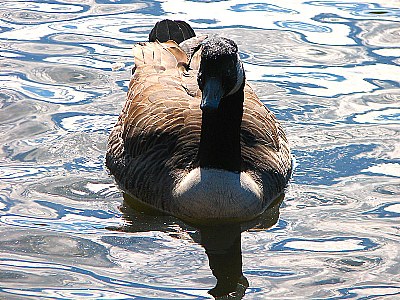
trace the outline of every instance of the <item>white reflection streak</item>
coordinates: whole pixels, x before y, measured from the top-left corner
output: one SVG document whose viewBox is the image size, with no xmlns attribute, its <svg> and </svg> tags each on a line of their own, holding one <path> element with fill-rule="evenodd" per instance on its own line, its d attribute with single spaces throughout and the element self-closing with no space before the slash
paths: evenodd
<svg viewBox="0 0 400 300">
<path fill-rule="evenodd" d="M 165 11 L 170 13 L 164 17 L 185 19 L 183 20 L 198 19 L 199 14 L 205 16 L 210 15 L 210 11 L 214 12 L 210 18 L 216 19 L 217 23 L 212 25 L 208 24 L 191 24 L 197 27 L 228 26 L 235 26 L 239 25 L 259 28 L 264 29 L 276 29 L 283 30 L 275 24 L 276 20 L 296 22 L 304 22 L 305 19 L 310 25 L 321 26 L 321 23 L 313 20 L 315 16 L 321 14 L 321 7 L 317 7 L 306 4 L 301 1 L 290 1 L 290 7 L 285 7 L 283 1 L 278 4 L 284 8 L 299 12 L 299 14 L 286 14 L 278 12 L 266 12 L 262 10 L 250 10 L 243 12 L 235 12 L 230 7 L 240 4 L 253 4 L 247 0 L 235 1 L 217 2 L 211 3 L 191 2 L 183 0 L 171 0 L 163 2 L 162 6 Z M 337 23 L 330 23 L 329 27 L 333 30 L 329 33 L 325 32 L 321 33 L 317 32 L 301 31 L 311 43 L 333 45 L 354 45 L 355 41 L 348 37 L 351 29 L 346 25 Z M 334 7 L 324 7 L 324 13 L 328 13 L 339 14 L 343 16 L 343 12 Z M 329 26 L 325 23 L 324 26 Z"/>
<path fill-rule="evenodd" d="M 11 75 L 0 77 L 0 85 L 4 88 L 9 88 L 15 91 L 17 91 L 25 95 L 30 98 L 37 99 L 48 102 L 59 103 L 74 103 L 84 101 L 93 96 L 89 93 L 74 90 L 73 88 L 62 86 L 40 84 L 30 81 L 26 81 L 16 76 Z"/>
<path fill-rule="evenodd" d="M 47 3 L 31 2 L 27 2 L 17 1 L 15 2 L 4 2 L 1 4 L 2 8 L 11 9 L 26 9 L 32 11 L 42 12 L 55 13 L 59 12 L 60 13 L 75 13 L 83 11 L 83 7 L 79 5 L 74 5 L 70 4 L 66 5 L 58 4 Z"/>
<path fill-rule="evenodd" d="M 22 55 L 10 52 L 2 51 L 0 51 L 0 57 L 12 58 L 16 58 L 23 57 Z"/>
<path fill-rule="evenodd" d="M 162 6 L 166 13 L 162 18 L 180 19 L 184 20 L 197 19 L 199 15 L 209 15 L 209 11 L 213 11 L 212 19 L 216 19 L 216 24 L 192 24 L 195 28 L 202 27 L 212 28 L 214 26 L 245 26 L 254 27 L 262 29 L 276 29 L 283 30 L 279 26 L 275 24 L 276 20 L 295 22 L 303 22 L 306 18 L 311 26 L 319 26 L 322 24 L 312 19 L 321 12 L 321 8 L 305 4 L 301 1 L 290 1 L 290 9 L 299 12 L 299 14 L 284 13 L 278 12 L 266 12 L 261 10 L 247 11 L 245 13 L 233 11 L 230 7 L 239 4 L 249 4 L 249 1 L 237 1 L 211 2 L 204 3 L 179 0 L 170 0 L 162 3 Z M 48 24 L 31 25 L 30 27 L 22 26 L 18 29 L 0 34 L 0 38 L 22 40 L 38 40 L 44 36 L 58 32 L 89 35 L 96 34 L 100 34 L 104 37 L 118 38 L 121 37 L 121 28 L 130 27 L 135 24 L 141 24 L 141 26 L 152 26 L 156 20 L 161 19 L 135 12 L 122 13 L 112 16 L 104 16 L 100 26 L 97 16 L 74 20 L 72 29 L 70 20 L 58 22 L 49 26 Z M 312 32 L 303 30 L 300 28 L 296 29 L 304 34 L 310 42 L 319 44 L 336 45 L 354 45 L 355 41 L 348 37 L 350 33 L 350 29 L 348 25 L 337 23 L 330 23 L 329 26 L 332 31 L 330 33 L 324 32 Z M 135 41 L 147 39 L 147 34 L 133 33 L 123 33 L 123 38 Z M 324 7 L 324 13 L 343 14 L 343 12 L 334 7 Z M 349 14 L 349 17 L 355 17 Z"/>
<path fill-rule="evenodd" d="M 367 287 L 351 288 L 351 293 L 356 293 L 357 295 L 357 299 L 373 299 L 371 296 L 382 296 L 386 298 L 385 296 L 398 295 L 400 294 L 400 287 L 382 286 L 370 286 L 372 287 Z M 360 298 L 361 296 L 365 296 L 365 298 L 364 297 Z M 396 298 L 392 298 L 390 299 L 394 299 Z"/>
<path fill-rule="evenodd" d="M 119 189 L 113 184 L 109 184 L 95 183 L 89 182 L 85 185 L 88 190 L 97 194 L 104 195 L 110 194 L 114 192 L 114 193 L 119 192 Z"/>
<path fill-rule="evenodd" d="M 70 270 L 71 268 L 72 267 L 65 266 L 58 264 L 45 263 L 16 260 L 0 260 L 0 265 L 7 266 L 15 267 L 28 268 L 46 268 L 53 269 Z"/>
<path fill-rule="evenodd" d="M 116 116 L 90 115 L 80 115 L 76 116 L 68 117 L 62 119 L 61 126 L 66 130 L 72 132 L 78 132 L 87 131 L 91 132 L 98 131 L 107 130 L 111 129 L 114 125 L 116 121 Z"/>
<path fill-rule="evenodd" d="M 390 175 L 388 176 L 400 177 L 400 164 L 396 163 L 385 163 L 377 165 L 376 165 L 363 170 L 361 172 L 365 173 L 368 172 L 377 174 Z"/>
<path fill-rule="evenodd" d="M 37 179 L 41 174 L 42 178 L 45 174 L 49 172 L 49 170 L 45 168 L 41 167 L 31 167 L 11 166 L 0 166 L 0 179 L 5 181 L 10 180 L 19 182 L 22 181 L 27 181 L 27 177 L 29 177 L 29 179 Z"/>
<path fill-rule="evenodd" d="M 68 214 L 59 219 L 51 219 L 37 218 L 14 215 L 7 215 L 0 217 L 1 223 L 18 227 L 47 229 L 52 231 L 79 234 L 97 234 L 101 230 L 105 230 L 106 227 L 114 226 L 117 227 L 121 224 L 121 220 L 118 218 L 108 219 L 101 219 L 94 217 L 82 216 L 74 214 Z M 43 226 L 44 223 L 46 227 Z"/>
<path fill-rule="evenodd" d="M 294 249 L 305 250 L 319 252 L 328 252 L 345 251 L 349 251 L 362 250 L 366 248 L 362 244 L 361 246 L 362 240 L 356 239 L 346 239 L 348 240 L 338 241 L 291 241 L 285 244 L 285 246 Z"/>
<path fill-rule="evenodd" d="M 354 119 L 355 122 L 362 123 L 385 124 L 400 124 L 400 109 L 383 109 L 385 110 L 372 111 L 359 115 L 357 115 Z M 392 105 L 398 107 L 399 103 L 395 103 Z M 387 104 L 384 106 L 389 107 Z M 390 117 L 393 116 L 393 118 Z"/>
<path fill-rule="evenodd" d="M 63 56 L 61 57 L 49 57 L 43 60 L 44 61 L 55 63 L 65 64 L 72 65 L 76 66 L 76 65 L 80 66 L 89 67 L 94 67 L 97 69 L 111 69 L 113 64 L 109 62 L 105 62 L 97 59 L 93 59 L 81 57 L 67 57 Z M 119 50 L 115 50 L 113 55 L 117 55 L 119 52 Z"/>
<path fill-rule="evenodd" d="M 385 211 L 389 212 L 396 213 L 400 214 L 400 204 L 392 204 L 394 205 L 390 205 L 384 208 Z"/>
<path fill-rule="evenodd" d="M 32 41 L 39 40 L 46 36 L 58 33 L 67 34 L 92 35 L 100 35 L 103 37 L 129 39 L 133 41 L 144 40 L 148 36 L 138 33 L 121 33 L 121 28 L 130 27 L 136 24 L 141 24 L 141 26 L 146 26 L 146 22 L 150 28 L 157 21 L 153 18 L 136 13 L 129 13 L 113 16 L 104 16 L 101 20 L 101 25 L 99 25 L 98 16 L 89 17 L 81 19 L 74 20 L 71 26 L 71 20 L 61 21 L 50 24 L 40 24 L 27 26 L 21 25 L 13 25 L 14 29 L 11 31 L 0 33 L 0 39 L 26 41 Z M 0 20 L 0 26 L 7 26 L 8 24 Z M 145 21 L 147 18 L 149 21 Z"/>
<path fill-rule="evenodd" d="M 301 87 L 300 91 L 308 95 L 327 97 L 332 97 L 340 95 L 374 91 L 378 88 L 373 84 L 366 81 L 365 79 L 391 80 L 400 74 L 400 66 L 379 64 L 363 66 L 357 66 L 352 68 L 334 67 L 324 68 L 321 74 L 321 78 L 316 78 L 316 76 L 307 76 L 307 72 L 315 74 L 319 73 L 314 69 L 310 70 L 306 68 L 296 67 L 268 67 L 249 64 L 245 62 L 246 75 L 249 80 L 262 81 L 288 81 L 292 83 L 316 85 L 320 87 Z M 344 81 L 337 81 L 327 80 L 325 74 L 328 73 L 344 77 Z M 306 76 L 300 77 L 303 72 Z"/>
<path fill-rule="evenodd" d="M 123 48 L 119 47 L 118 48 L 114 47 L 107 47 L 107 45 L 102 45 L 94 43 L 90 43 L 92 44 L 82 44 L 82 46 L 92 48 L 96 54 L 109 55 L 118 55 L 120 58 L 124 56 L 132 58 L 133 56 L 132 46 L 127 46 L 127 48 Z"/>
<path fill-rule="evenodd" d="M 381 49 L 373 50 L 373 52 L 379 55 L 384 56 L 400 57 L 400 48 L 389 48 L 385 49 Z"/>
</svg>

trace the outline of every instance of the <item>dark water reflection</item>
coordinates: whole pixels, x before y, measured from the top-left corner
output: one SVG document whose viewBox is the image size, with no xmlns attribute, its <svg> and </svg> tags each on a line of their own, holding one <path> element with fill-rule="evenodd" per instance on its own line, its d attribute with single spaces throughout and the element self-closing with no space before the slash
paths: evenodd
<svg viewBox="0 0 400 300">
<path fill-rule="evenodd" d="M 284 198 L 284 194 L 275 200 L 265 212 L 256 219 L 242 224 L 237 223 L 215 226 L 207 226 L 197 227 L 186 223 L 174 217 L 168 216 L 144 206 L 137 201 L 124 193 L 124 202 L 120 209 L 126 222 L 121 226 L 107 228 L 112 231 L 133 233 L 138 232 L 163 231 L 176 238 L 180 238 L 179 232 L 183 231 L 189 234 L 190 238 L 204 248 L 208 259 L 210 269 L 217 281 L 216 286 L 207 292 L 217 299 L 242 299 L 249 284 L 248 279 L 243 275 L 242 265 L 241 232 L 248 230 L 267 230 L 276 224 L 279 218 L 279 208 Z M 134 247 L 135 241 L 131 240 L 125 240 L 122 244 L 120 239 L 105 239 L 104 242 L 121 246 L 127 249 Z"/>
<path fill-rule="evenodd" d="M 111 0 L 93 1 L 25 1 L 3 0 L 0 6 L 0 299 L 210 299 L 208 292 L 217 282 L 210 269 L 210 261 L 215 274 L 228 274 L 232 280 L 219 281 L 222 287 L 234 288 L 240 272 L 249 280 L 243 299 L 395 299 L 400 295 L 399 264 L 400 172 L 399 111 L 400 89 L 400 13 L 398 1 L 290 1 L 286 2 L 237 0 L 233 1 L 184 0 L 152 1 Z M 262 100 L 282 121 L 296 159 L 296 170 L 279 211 L 256 223 L 241 229 L 241 269 L 237 228 L 222 238 L 217 230 L 197 229 L 172 218 L 131 213 L 123 203 L 123 198 L 105 169 L 104 160 L 107 137 L 123 105 L 132 63 L 132 44 L 144 40 L 155 22 L 165 17 L 187 20 L 199 33 L 210 32 L 229 36 L 237 41 L 248 79 Z M 220 249 L 231 253 L 227 260 L 237 262 L 230 264 L 217 257 Z M 229 237 L 228 241 L 215 245 L 214 240 L 223 240 Z"/>
</svg>

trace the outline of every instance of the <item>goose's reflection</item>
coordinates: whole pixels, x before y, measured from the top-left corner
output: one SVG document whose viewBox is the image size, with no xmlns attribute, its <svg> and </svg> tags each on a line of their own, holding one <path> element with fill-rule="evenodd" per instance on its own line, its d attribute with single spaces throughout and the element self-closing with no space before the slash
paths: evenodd
<svg viewBox="0 0 400 300">
<path fill-rule="evenodd" d="M 126 232 L 162 231 L 170 233 L 172 236 L 175 234 L 174 229 L 178 225 L 183 230 L 187 232 L 193 240 L 203 246 L 208 257 L 210 269 L 217 280 L 217 285 L 208 292 L 216 299 L 242 299 L 249 284 L 242 271 L 241 232 L 248 230 L 265 230 L 271 227 L 277 223 L 279 216 L 279 208 L 284 198 L 283 194 L 271 204 L 268 208 L 261 216 L 254 220 L 242 224 L 236 223 L 223 225 L 203 226 L 199 227 L 192 224 L 186 223 L 172 216 L 165 215 L 142 204 L 128 195 L 124 194 L 124 201 L 121 207 L 121 211 L 125 220 L 125 224 L 117 228 L 109 228 L 109 229 Z"/>
</svg>

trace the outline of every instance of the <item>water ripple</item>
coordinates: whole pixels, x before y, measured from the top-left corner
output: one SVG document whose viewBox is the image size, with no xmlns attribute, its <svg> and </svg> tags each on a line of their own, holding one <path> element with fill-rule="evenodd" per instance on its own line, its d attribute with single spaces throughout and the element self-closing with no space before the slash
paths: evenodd
<svg viewBox="0 0 400 300">
<path fill-rule="evenodd" d="M 128 293 L 116 292 L 98 289 L 69 289 L 65 288 L 59 289 L 52 289 L 48 288 L 38 289 L 24 289 L 26 290 L 16 289 L 5 288 L 1 289 L 5 294 L 12 295 L 18 295 L 22 297 L 32 297 L 56 299 L 120 299 L 127 299 L 133 296 Z"/>
<path fill-rule="evenodd" d="M 37 24 L 50 23 L 62 20 L 71 20 L 69 19 L 79 16 L 77 15 L 65 15 L 58 13 L 46 13 L 37 11 L 23 10 L 16 10 L 12 11 L 1 12 L 0 10 L 1 18 L 9 24 L 20 25 L 26 25 Z"/>
<path fill-rule="evenodd" d="M 63 233 L 42 233 L 42 234 L 33 227 L 30 231 L 30 233 L 27 232 L 23 233 L 16 230 L 10 231 L 7 236 L 1 238 L 3 254 L 8 252 L 15 254 L 29 253 L 29 255 L 34 255 L 53 257 L 55 260 L 60 259 L 65 261 L 71 258 L 86 261 L 90 265 L 106 267 L 112 265 L 105 255 L 106 249 L 102 246 L 89 240 L 75 236 L 69 236 Z M 37 268 L 44 268 L 49 267 L 45 264 L 37 264 Z"/>
<path fill-rule="evenodd" d="M 85 48 L 72 45 L 60 44 L 54 44 L 56 43 L 49 44 L 42 42 L 39 43 L 35 42 L 16 42 L 11 44 L 6 48 L 10 51 L 14 51 L 20 54 L 24 54 L 31 57 L 35 57 L 35 55 L 43 56 L 45 57 L 57 55 L 68 56 L 66 57 L 77 55 L 84 55 L 88 52 Z"/>
<path fill-rule="evenodd" d="M 291 272 L 267 270 L 248 270 L 247 269 L 246 274 L 251 275 L 266 277 L 270 277 L 274 278 L 279 277 L 289 277 L 295 275 L 295 273 Z"/>
<path fill-rule="evenodd" d="M 389 108 L 391 109 L 387 109 L 376 111 L 370 111 L 363 114 L 359 114 L 354 116 L 353 121 L 359 123 L 380 124 L 400 124 L 400 109 Z"/>
<path fill-rule="evenodd" d="M 392 203 L 388 204 L 385 204 L 375 209 L 364 213 L 365 214 L 376 215 L 380 218 L 399 218 L 400 216 L 400 203 Z"/>
<path fill-rule="evenodd" d="M 7 181 L 18 182 L 23 182 L 37 180 L 38 178 L 42 178 L 48 175 L 51 169 L 45 167 L 31 166 L 33 167 L 21 166 L 0 166 L 0 179 L 5 182 Z"/>
<path fill-rule="evenodd" d="M 0 83 L 6 88 L 12 89 L 16 92 L 18 92 L 28 98 L 50 103 L 61 104 L 72 104 L 89 101 L 98 95 L 98 93 L 93 91 L 89 92 L 82 92 L 70 87 L 60 86 L 56 86 L 48 84 L 44 84 L 32 81 L 26 80 L 25 75 L 23 74 L 9 74 L 11 75 L 2 76 L 0 79 Z"/>
<path fill-rule="evenodd" d="M 398 163 L 382 163 L 384 164 L 379 164 L 375 165 L 363 170 L 360 171 L 363 172 L 367 172 L 379 174 L 382 174 L 395 177 L 400 177 L 400 164 Z"/>
<path fill-rule="evenodd" d="M 321 66 L 325 66 L 328 61 L 330 67 L 337 66 L 347 66 L 364 64 L 372 60 L 368 56 L 368 54 L 364 48 L 358 46 L 348 47 L 336 47 L 321 45 L 307 43 L 301 39 L 301 35 L 290 31 L 260 30 L 254 30 L 244 29 L 242 34 L 253 41 L 251 45 L 243 45 L 240 49 L 245 56 L 244 61 L 253 65 L 260 66 L 276 66 L 283 67 L 287 66 L 292 68 L 298 66 L 312 66 L 316 67 Z M 235 34 L 233 30 L 224 30 L 224 35 L 229 36 Z"/>
<path fill-rule="evenodd" d="M 384 184 L 386 185 L 382 185 L 376 188 L 375 191 L 382 195 L 393 195 L 395 196 L 400 195 L 400 184 Z"/>
<path fill-rule="evenodd" d="M 392 297 L 400 294 L 400 286 L 382 285 L 376 285 L 378 286 L 370 285 L 363 286 L 358 286 L 349 288 L 339 289 L 341 296 L 329 298 L 329 300 L 340 299 L 350 299 L 354 298 L 366 300 L 371 299 L 378 297 L 388 297 L 386 296 Z"/>
<path fill-rule="evenodd" d="M 12 266 L 18 269 L 26 270 L 37 269 L 57 271 L 80 274 L 107 285 L 113 292 L 101 288 L 102 294 L 117 296 L 121 295 L 125 297 L 128 294 L 130 298 L 151 296 L 163 299 L 170 299 L 172 296 L 175 299 L 193 299 L 192 295 L 197 295 L 199 299 L 210 299 L 206 295 L 206 291 L 197 290 L 193 289 L 181 288 L 155 287 L 150 285 L 132 282 L 123 279 L 119 279 L 95 273 L 95 272 L 76 267 L 53 263 L 43 263 L 31 261 L 18 260 L 0 259 L 0 265 L 5 266 Z M 83 289 L 52 288 L 31 288 L 21 289 L 3 288 L 0 290 L 12 295 L 47 296 L 49 291 L 55 292 L 52 296 L 56 295 L 61 297 L 55 299 L 72 299 L 70 298 L 64 298 L 64 291 L 71 296 L 75 295 L 74 299 L 82 299 L 86 292 L 88 296 L 93 299 L 91 296 L 93 288 L 93 293 L 97 293 L 101 290 L 92 287 Z M 127 289 L 136 288 L 133 293 L 126 292 Z M 124 292 L 114 290 L 119 288 L 123 288 Z"/>
<path fill-rule="evenodd" d="M 362 29 L 357 36 L 361 39 L 362 43 L 369 46 L 378 47 L 400 47 L 400 30 L 398 22 L 393 22 L 371 21 L 366 21 L 364 22 L 358 22 L 357 25 Z"/>
<path fill-rule="evenodd" d="M 231 7 L 232 10 L 236 12 L 260 11 L 264 12 L 273 13 L 294 14 L 299 14 L 299 12 L 292 9 L 282 7 L 277 5 L 266 3 L 250 3 L 246 4 L 239 4 L 232 6 Z"/>
<path fill-rule="evenodd" d="M 14 205 L 13 200 L 11 196 L 12 192 L 12 189 L 10 188 L 2 188 L 0 191 L 0 215 L 4 212 L 9 211 L 12 206 Z"/>
<path fill-rule="evenodd" d="M 318 32 L 330 32 L 333 30 L 329 27 L 325 26 L 319 26 L 312 24 L 303 22 L 295 21 L 278 21 L 274 23 L 279 27 L 287 29 L 293 29 L 297 31 Z"/>
<path fill-rule="evenodd" d="M 304 251 L 321 252 L 342 252 L 363 251 L 373 249 L 377 247 L 378 245 L 367 238 L 351 237 L 333 237 L 335 238 L 319 239 L 287 239 L 281 242 L 272 245 L 270 250 L 277 251 L 296 251 L 300 250 Z"/>
<path fill-rule="evenodd" d="M 8 225 L 16 228 L 45 229 L 58 232 L 78 234 L 93 234 L 105 229 L 107 226 L 116 226 L 120 224 L 120 219 L 110 220 L 112 219 L 101 220 L 96 217 L 84 217 L 73 214 L 68 214 L 59 219 L 39 218 L 16 215 L 5 215 L 0 217 L 0 223 L 3 225 Z"/>
<path fill-rule="evenodd" d="M 65 14 L 72 13 L 84 12 L 88 10 L 89 6 L 74 4 L 47 3 L 29 2 L 19 2 L 9 1 L 11 2 L 6 2 L 2 5 L 2 9 L 14 9 L 12 8 L 21 9 L 25 9 L 30 11 L 41 12 L 61 13 Z"/>
<path fill-rule="evenodd" d="M 159 1 L 155 0 L 148 0 L 141 2 L 135 4 L 135 2 L 131 0 L 96 0 L 97 5 L 98 4 L 107 4 L 114 5 L 116 4 L 120 5 L 129 4 L 133 4 L 135 5 L 129 7 L 136 13 L 143 14 L 148 14 L 154 16 L 160 16 L 164 14 L 164 12 L 161 5 Z"/>
<path fill-rule="evenodd" d="M 53 120 L 62 128 L 70 132 L 90 132 L 105 131 L 109 131 L 116 122 L 115 115 L 97 115 L 91 114 L 91 115 L 80 113 L 62 113 L 53 115 Z"/>
<path fill-rule="evenodd" d="M 1 298 L 106 299 L 148 298 L 171 299 L 206 299 L 208 290 L 214 283 L 204 251 L 197 242 L 199 238 L 194 230 L 171 218 L 146 216 L 132 213 L 123 201 L 120 193 L 104 166 L 107 137 L 122 107 L 132 64 L 132 44 L 146 40 L 154 23 L 165 18 L 188 20 L 198 33 L 217 33 L 237 41 L 247 78 L 265 104 L 273 110 L 284 126 L 296 159 L 296 169 L 280 210 L 281 216 L 276 226 L 267 230 L 268 217 L 255 228 L 242 234 L 243 271 L 251 283 L 245 299 L 273 299 L 302 297 L 306 299 L 346 299 L 397 298 L 400 292 L 397 279 L 400 205 L 399 162 L 400 37 L 399 22 L 400 10 L 394 1 L 292 1 L 288 4 L 269 1 L 224 0 L 162 1 L 103 0 L 89 1 L 2 1 L 0 9 L 0 254 Z"/>
<path fill-rule="evenodd" d="M 340 146 L 330 149 L 325 149 L 311 152 L 307 150 L 303 151 L 295 151 L 295 154 L 300 165 L 295 174 L 296 181 L 304 183 L 307 182 L 315 184 L 333 184 L 338 181 L 341 177 L 354 175 L 380 161 L 377 159 L 370 158 L 363 154 L 370 152 L 377 146 L 372 144 L 367 145 L 353 144 L 354 145 Z M 321 167 L 324 163 L 326 167 Z M 313 176 L 309 176 L 309 174 L 313 174 Z M 340 177 L 336 176 L 340 173 Z"/>
<path fill-rule="evenodd" d="M 118 189 L 114 184 L 111 179 L 107 180 L 101 179 L 96 180 L 79 177 L 75 179 L 71 177 L 65 180 L 59 180 L 46 185 L 47 186 L 40 185 L 31 187 L 43 197 L 46 195 L 53 195 L 57 197 L 66 197 L 70 200 L 87 203 L 90 202 L 97 202 L 100 200 L 107 201 L 108 204 L 112 200 L 120 200 L 120 193 Z"/>
</svg>

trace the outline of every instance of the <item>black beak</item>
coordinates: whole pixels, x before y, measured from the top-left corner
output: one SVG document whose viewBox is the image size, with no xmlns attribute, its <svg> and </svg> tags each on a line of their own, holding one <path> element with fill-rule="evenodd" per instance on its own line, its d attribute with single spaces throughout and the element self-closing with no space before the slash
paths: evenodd
<svg viewBox="0 0 400 300">
<path fill-rule="evenodd" d="M 221 81 L 219 78 L 215 77 L 209 77 L 211 78 L 207 78 L 202 91 L 202 99 L 200 107 L 203 112 L 206 111 L 213 111 L 217 110 L 221 99 L 224 94 L 224 92 Z"/>
</svg>

